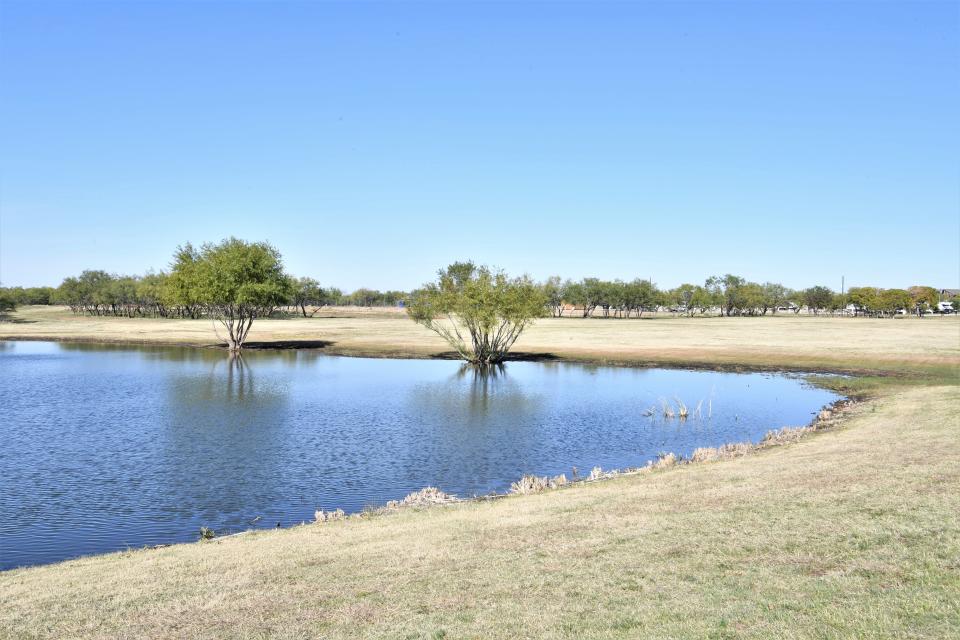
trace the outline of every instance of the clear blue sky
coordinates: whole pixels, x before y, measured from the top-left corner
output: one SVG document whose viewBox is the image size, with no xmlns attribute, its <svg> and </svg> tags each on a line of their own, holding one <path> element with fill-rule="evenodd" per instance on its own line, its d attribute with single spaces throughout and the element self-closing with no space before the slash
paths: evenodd
<svg viewBox="0 0 960 640">
<path fill-rule="evenodd" d="M 411 288 L 431 278 L 439 266 L 465 258 L 536 276 L 651 277 L 663 287 L 727 272 L 797 287 L 816 284 L 903 287 L 918 283 L 955 288 L 960 276 L 960 2 L 524 3 L 28 2 L 0 2 L 0 279 L 6 285 L 54 284 L 88 267 L 128 274 L 166 268 L 176 244 L 235 237 L 274 242 L 291 272 L 343 287 Z"/>
</svg>

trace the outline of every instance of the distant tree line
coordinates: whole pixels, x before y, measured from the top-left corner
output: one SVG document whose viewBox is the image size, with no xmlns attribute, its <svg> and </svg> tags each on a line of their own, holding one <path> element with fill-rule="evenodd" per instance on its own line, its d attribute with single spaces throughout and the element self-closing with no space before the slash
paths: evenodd
<svg viewBox="0 0 960 640">
<path fill-rule="evenodd" d="M 803 309 L 812 314 L 831 313 L 843 310 L 855 315 L 874 316 L 892 315 L 902 310 L 909 313 L 925 313 L 934 310 L 939 301 L 937 290 L 926 286 L 914 286 L 907 290 L 866 287 L 853 288 L 843 295 L 821 285 L 795 290 L 773 282 L 760 283 L 750 282 L 734 274 L 708 277 L 703 285 L 683 284 L 675 288 L 662 290 L 648 280 L 637 279 L 630 281 L 585 278 L 579 281 L 563 280 L 558 276 L 551 277 L 541 284 L 551 314 L 555 317 L 570 316 L 616 318 L 641 317 L 644 312 L 666 311 L 685 315 L 758 316 L 781 313 L 800 313 Z M 960 299 L 953 298 L 954 309 L 960 309 Z"/>
<path fill-rule="evenodd" d="M 15 306 L 59 304 L 54 299 L 54 295 L 57 289 L 53 287 L 0 287 L 0 299 L 6 303 Z"/>
<path fill-rule="evenodd" d="M 953 308 L 960 311 L 960 298 L 940 301 L 936 288 L 917 285 L 906 290 L 856 286 L 843 294 L 821 285 L 803 289 L 792 289 L 775 282 L 756 283 L 732 274 L 709 277 L 701 284 L 686 283 L 671 289 L 660 289 L 652 281 L 637 278 L 629 281 L 586 278 L 576 281 L 553 276 L 538 284 L 546 302 L 547 313 L 555 317 L 596 317 L 625 319 L 663 311 L 684 315 L 759 316 L 789 313 L 821 314 L 843 312 L 852 315 L 876 317 L 893 315 L 901 311 L 918 315 L 936 310 L 938 302 L 953 302 Z M 211 308 L 202 289 L 190 284 L 190 267 L 197 259 L 197 250 L 188 244 L 178 248 L 169 271 L 135 276 L 117 275 L 98 270 L 87 270 L 76 276 L 65 278 L 59 287 L 0 287 L 0 311 L 26 305 L 67 305 L 74 313 L 101 316 L 199 318 L 211 315 Z M 267 313 L 288 313 L 310 318 L 325 308 L 338 306 L 395 307 L 410 301 L 411 293 L 361 288 L 349 293 L 309 277 L 296 278 L 283 274 L 284 283 Z"/>
<path fill-rule="evenodd" d="M 335 287 L 324 287 L 315 279 L 306 277 L 297 279 L 294 284 L 294 292 L 292 297 L 289 301 L 289 306 L 297 310 L 304 317 L 312 317 L 324 307 L 339 306 L 380 307 L 395 307 L 405 300 L 408 294 L 402 291 L 382 291 L 365 288 L 358 289 L 348 294 Z"/>
<path fill-rule="evenodd" d="M 66 305 L 75 313 L 99 316 L 189 318 L 205 317 L 207 311 L 199 291 L 191 290 L 182 273 L 171 272 L 151 273 L 140 276 L 117 275 L 97 270 L 86 270 L 78 276 L 66 278 L 59 287 L 0 287 L 0 300 L 11 309 L 17 306 L 42 305 Z M 363 287 L 347 294 L 335 287 L 323 287 L 313 278 L 289 278 L 289 294 L 275 307 L 274 312 L 286 311 L 307 317 L 313 316 L 324 307 L 341 306 L 386 307 L 397 306 L 408 294 L 401 291 L 380 291 Z"/>
</svg>

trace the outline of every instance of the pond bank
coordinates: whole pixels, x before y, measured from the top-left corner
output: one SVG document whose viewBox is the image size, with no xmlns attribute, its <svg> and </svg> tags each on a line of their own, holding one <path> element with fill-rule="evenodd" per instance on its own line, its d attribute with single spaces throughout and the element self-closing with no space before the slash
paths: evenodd
<svg viewBox="0 0 960 640">
<path fill-rule="evenodd" d="M 382 507 L 364 510 L 356 513 L 346 513 L 341 509 L 330 511 L 317 510 L 314 521 L 293 526 L 312 526 L 352 519 L 365 519 L 392 514 L 399 509 L 421 509 L 442 507 L 465 503 L 497 500 L 524 495 L 530 495 L 562 489 L 572 489 L 585 484 L 667 470 L 683 465 L 704 464 L 748 456 L 771 448 L 795 443 L 815 433 L 842 426 L 846 414 L 861 401 L 842 398 L 825 406 L 807 426 L 771 429 L 759 443 L 736 442 L 714 447 L 699 448 L 688 458 L 670 452 L 662 454 L 642 467 L 630 467 L 622 469 L 603 469 L 599 466 L 592 468 L 587 476 L 575 476 L 568 479 L 565 474 L 551 478 L 547 476 L 524 476 L 513 483 L 510 491 L 464 498 L 446 493 L 434 487 L 425 487 L 399 500 L 392 500 Z M 256 533 L 255 528 L 219 536 L 209 536 L 219 540 Z M 154 549 L 169 547 L 169 543 L 148 547 Z"/>
</svg>

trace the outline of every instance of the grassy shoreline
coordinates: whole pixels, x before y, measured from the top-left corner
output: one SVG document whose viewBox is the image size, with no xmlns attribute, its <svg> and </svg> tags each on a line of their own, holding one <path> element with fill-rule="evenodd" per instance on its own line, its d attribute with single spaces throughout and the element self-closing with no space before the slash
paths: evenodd
<svg viewBox="0 0 960 640">
<path fill-rule="evenodd" d="M 518 348 L 567 360 L 599 355 L 593 362 L 645 362 L 648 344 L 634 327 L 675 338 L 667 344 L 702 342 L 699 358 L 675 358 L 679 366 L 792 367 L 798 357 L 823 369 L 870 371 L 873 376 L 835 381 L 841 393 L 871 399 L 852 406 L 835 425 L 793 442 L 726 459 L 574 485 L 545 493 L 395 512 L 279 531 L 255 532 L 205 543 L 117 553 L 0 573 L 0 637 L 412 637 L 717 637 L 947 637 L 960 627 L 960 388 L 960 325 L 886 320 L 889 326 L 811 321 L 811 328 L 764 318 L 729 324 L 706 324 L 708 336 L 692 340 L 680 333 L 691 326 L 668 318 L 622 325 L 617 320 L 550 323 Z M 269 325 L 261 336 L 270 339 L 326 339 L 353 348 L 435 355 L 443 345 L 414 334 L 391 318 L 343 318 L 282 329 Z M 36 338 L 69 322 L 25 311 L 14 335 L 0 326 L 0 337 Z M 69 338 L 92 339 L 118 334 L 108 318 L 93 331 L 83 324 L 64 328 Z M 728 350 L 750 350 L 757 341 L 763 345 L 731 365 Z M 807 336 L 828 330 L 833 333 L 795 346 L 796 330 Z"/>
</svg>

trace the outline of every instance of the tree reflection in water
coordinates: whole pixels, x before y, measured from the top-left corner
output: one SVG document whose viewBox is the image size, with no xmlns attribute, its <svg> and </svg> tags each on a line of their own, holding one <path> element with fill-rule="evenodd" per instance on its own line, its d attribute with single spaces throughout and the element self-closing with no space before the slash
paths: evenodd
<svg viewBox="0 0 960 640">
<path fill-rule="evenodd" d="M 253 373 L 251 369 L 247 368 L 242 354 L 238 351 L 233 351 L 229 353 L 227 360 L 227 368 L 225 392 L 227 399 L 231 399 L 244 400 L 245 396 L 254 396 L 254 386 Z"/>
<path fill-rule="evenodd" d="M 288 402 L 288 390 L 281 376 L 272 375 L 278 363 L 216 351 L 216 359 L 205 360 L 208 366 L 185 370 L 183 375 L 171 377 L 161 458 L 167 482 L 180 485 L 174 493 L 180 498 L 176 504 L 161 503 L 154 506 L 158 512 L 199 526 L 214 523 L 224 531 L 240 530 L 249 526 L 252 519 L 261 515 L 263 523 L 285 522 L 281 507 L 289 497 L 283 489 L 283 474 L 278 472 L 289 460 L 291 422 L 277 419 Z M 259 378 L 255 373 L 258 364 L 266 371 Z"/>
<path fill-rule="evenodd" d="M 467 397 L 470 415 L 485 414 L 490 410 L 491 399 L 494 393 L 506 386 L 498 383 L 506 382 L 506 370 L 505 365 L 501 363 L 479 366 L 463 363 L 453 378 L 460 380 L 470 379 L 469 391 Z"/>
</svg>

